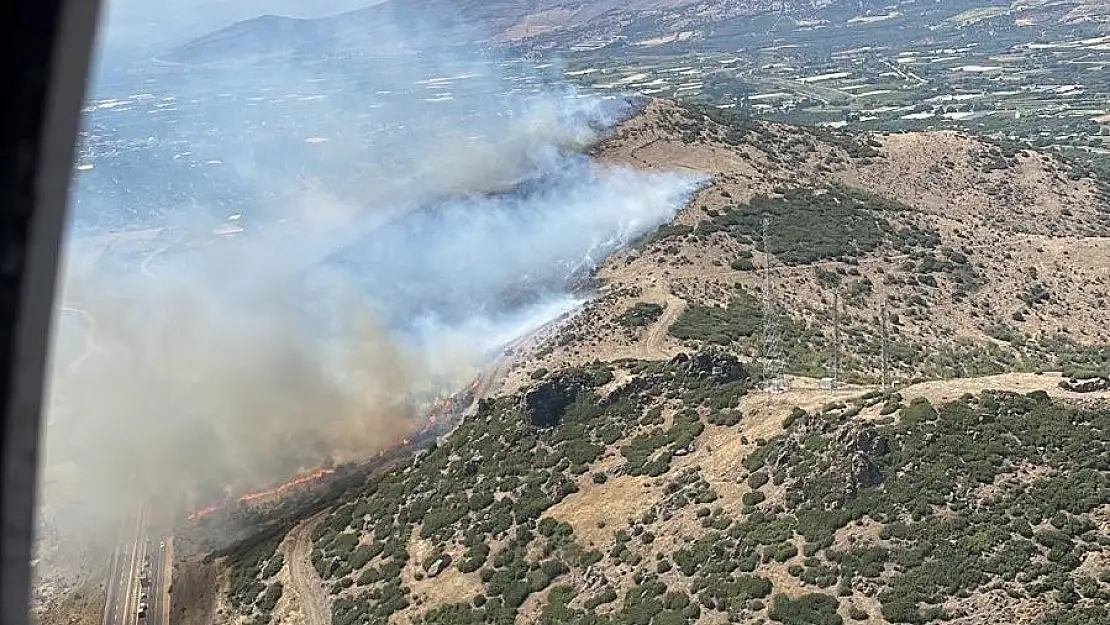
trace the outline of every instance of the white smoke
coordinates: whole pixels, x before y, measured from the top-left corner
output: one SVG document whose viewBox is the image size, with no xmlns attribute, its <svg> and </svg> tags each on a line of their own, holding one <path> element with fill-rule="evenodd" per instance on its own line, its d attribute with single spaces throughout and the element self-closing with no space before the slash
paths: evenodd
<svg viewBox="0 0 1110 625">
<path fill-rule="evenodd" d="M 630 239 L 672 218 L 700 182 L 696 177 L 594 164 L 578 153 L 631 108 L 627 104 L 505 75 L 506 63 L 440 44 L 436 31 L 393 28 L 389 62 L 354 67 L 288 62 L 150 74 L 121 105 L 90 117 L 84 155 L 117 153 L 77 181 L 75 228 L 137 214 L 135 226 L 163 226 L 177 235 L 158 253 L 131 260 L 84 246 L 75 230 L 62 282 L 60 319 L 55 344 L 45 467 L 45 506 L 65 530 L 110 530 L 119 511 L 144 501 L 179 514 L 224 492 L 270 483 L 333 458 L 367 455 L 405 435 L 420 419 L 413 397 L 458 387 L 479 371 L 490 351 L 581 304 L 574 282 Z M 231 239 L 211 235 L 232 210 L 241 215 L 244 233 Z M 448 101 L 428 97 L 429 93 L 452 92 Z M 144 146 L 142 153 L 119 149 L 119 145 Z"/>
</svg>

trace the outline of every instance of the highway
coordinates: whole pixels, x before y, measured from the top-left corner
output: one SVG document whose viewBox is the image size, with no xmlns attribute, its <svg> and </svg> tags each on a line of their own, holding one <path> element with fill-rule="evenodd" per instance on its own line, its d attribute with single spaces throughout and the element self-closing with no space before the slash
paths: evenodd
<svg viewBox="0 0 1110 625">
<path fill-rule="evenodd" d="M 102 616 L 102 625 L 169 625 L 169 598 L 170 576 L 172 569 L 172 541 L 151 534 L 146 509 L 139 509 L 125 516 L 121 524 L 117 544 L 110 562 L 104 610 Z M 140 606 L 146 607 L 140 619 Z"/>
<path fill-rule="evenodd" d="M 141 509 L 127 515 L 121 524 L 117 545 L 112 556 L 107 583 L 105 606 L 101 625 L 135 625 L 137 617 L 138 574 L 141 569 L 145 539 L 145 512 Z"/>
<path fill-rule="evenodd" d="M 168 625 L 170 610 L 169 592 L 172 572 L 172 539 L 151 529 L 146 508 L 129 511 L 121 522 L 115 548 L 111 558 L 106 586 L 106 596 L 101 625 Z M 87 324 L 84 352 L 67 367 L 68 372 L 80 367 L 95 350 L 96 322 L 87 310 L 63 305 L 60 312 L 81 316 Z M 149 269 L 149 262 L 166 249 L 162 248 L 148 256 L 141 267 L 144 273 L 153 276 Z M 140 619 L 140 607 L 146 603 L 145 615 Z"/>
<path fill-rule="evenodd" d="M 171 583 L 173 558 L 172 553 L 172 539 L 168 538 L 151 539 L 151 557 L 149 602 L 148 615 L 146 619 L 146 625 L 169 625 L 170 601 L 169 591 Z"/>
</svg>

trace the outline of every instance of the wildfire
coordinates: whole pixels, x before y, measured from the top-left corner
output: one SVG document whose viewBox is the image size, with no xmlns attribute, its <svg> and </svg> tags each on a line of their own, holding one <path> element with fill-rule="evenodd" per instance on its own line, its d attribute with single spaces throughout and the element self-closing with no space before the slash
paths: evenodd
<svg viewBox="0 0 1110 625">
<path fill-rule="evenodd" d="M 195 512 L 191 513 L 188 517 L 190 521 L 198 519 L 214 512 L 221 508 L 223 504 L 211 504 Z"/>
<path fill-rule="evenodd" d="M 330 468 L 322 468 L 308 473 L 299 475 L 272 489 L 247 493 L 237 498 L 236 501 L 240 503 L 247 503 L 280 495 L 296 487 L 319 479 L 336 471 Z M 226 504 L 222 502 L 209 505 L 189 515 L 187 519 L 191 521 L 201 518 L 222 508 Z"/>
<path fill-rule="evenodd" d="M 332 468 L 321 468 L 311 472 L 299 475 L 278 486 L 271 489 L 249 493 L 239 496 L 235 501 L 241 503 L 248 503 L 281 495 L 294 488 L 312 482 L 335 472 Z M 456 404 L 455 397 L 448 397 L 440 402 L 430 412 L 428 420 L 421 429 L 421 434 L 435 426 L 439 415 L 454 408 Z M 191 521 L 199 519 L 223 508 L 228 501 L 208 505 L 190 514 L 187 518 Z M 377 455 L 382 458 L 388 453 L 400 446 L 406 446 L 410 444 L 410 439 L 406 437 L 399 443 L 388 448 L 380 450 Z M 468 391 L 473 391 L 480 385 L 481 375 L 468 386 Z"/>
<path fill-rule="evenodd" d="M 272 489 L 252 493 L 248 493 L 238 498 L 237 502 L 246 503 L 282 494 L 291 489 L 303 484 L 314 481 L 335 472 L 335 470 L 330 468 L 322 468 L 315 471 L 295 477 L 288 481 Z"/>
</svg>

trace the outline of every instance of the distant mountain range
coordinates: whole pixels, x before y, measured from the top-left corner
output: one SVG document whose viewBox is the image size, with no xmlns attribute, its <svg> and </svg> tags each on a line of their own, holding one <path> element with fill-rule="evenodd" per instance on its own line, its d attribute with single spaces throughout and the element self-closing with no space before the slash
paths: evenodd
<svg viewBox="0 0 1110 625">
<path fill-rule="evenodd" d="M 938 5 L 907 0 L 893 4 L 876 0 L 551 0 L 413 0 L 409 2 L 386 1 L 330 17 L 301 19 L 268 15 L 239 22 L 189 42 L 164 54 L 162 58 L 176 62 L 207 63 L 263 57 L 351 55 L 379 56 L 427 33 L 438 44 L 514 46 L 523 51 L 549 50 L 589 50 L 615 44 L 661 45 L 694 43 L 731 32 L 730 24 L 749 22 L 753 16 L 775 16 L 773 28 L 778 30 L 784 17 L 800 26 L 824 23 L 838 24 L 861 15 L 932 12 Z M 1102 0 L 1022 0 L 983 9 L 968 1 L 959 21 L 936 26 L 954 29 L 988 19 L 1004 24 L 1032 27 L 1077 23 L 1110 25 L 1110 4 Z M 951 9 L 959 13 L 961 3 L 953 2 Z"/>
<path fill-rule="evenodd" d="M 627 35 L 664 36 L 719 19 L 776 10 L 800 14 L 833 3 L 807 0 L 728 0 L 712 2 L 707 0 L 556 0 L 544 3 L 538 0 L 464 0 L 456 3 L 445 0 L 417 0 L 405 3 L 389 0 L 381 3 L 334 16 L 314 19 L 297 19 L 269 15 L 243 21 L 191 41 L 164 54 L 163 59 L 178 62 L 206 63 L 253 57 L 296 55 L 326 55 L 370 48 L 377 52 L 385 43 L 396 42 L 400 36 L 417 37 L 426 32 L 435 36 L 438 43 L 510 45 L 535 42 L 546 48 L 555 45 L 553 37 L 566 46 L 610 42 Z"/>
</svg>

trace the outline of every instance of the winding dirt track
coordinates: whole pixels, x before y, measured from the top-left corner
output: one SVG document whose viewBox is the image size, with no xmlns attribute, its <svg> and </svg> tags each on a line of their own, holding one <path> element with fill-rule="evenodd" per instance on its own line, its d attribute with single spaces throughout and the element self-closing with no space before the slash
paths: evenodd
<svg viewBox="0 0 1110 625">
<path fill-rule="evenodd" d="M 327 597 L 320 578 L 311 561 L 312 547 L 312 531 L 325 517 L 327 511 L 319 513 L 297 525 L 290 533 L 286 545 L 286 559 L 296 599 L 296 604 L 300 606 L 306 625 L 331 625 L 331 615 Z"/>
<path fill-rule="evenodd" d="M 671 356 L 665 349 L 663 345 L 669 329 L 686 308 L 686 301 L 673 295 L 667 295 L 665 310 L 648 331 L 638 349 L 639 357 L 646 360 L 655 359 L 666 359 Z"/>
</svg>

